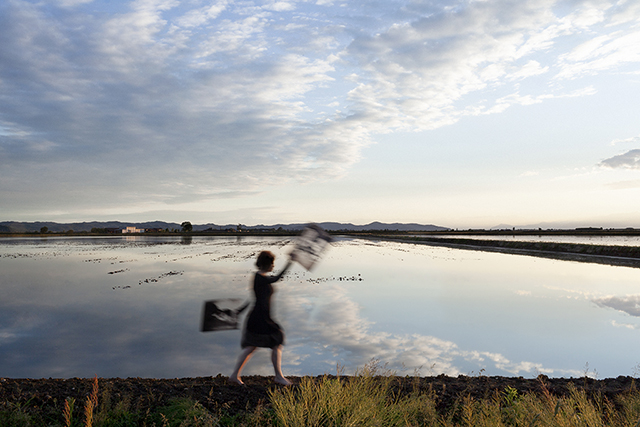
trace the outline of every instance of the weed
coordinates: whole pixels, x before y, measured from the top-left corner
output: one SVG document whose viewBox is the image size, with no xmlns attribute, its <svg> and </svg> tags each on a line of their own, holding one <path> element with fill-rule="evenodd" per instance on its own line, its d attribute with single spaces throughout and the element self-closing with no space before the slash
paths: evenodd
<svg viewBox="0 0 640 427">
<path fill-rule="evenodd" d="M 385 367 L 381 367 L 375 360 L 361 369 L 355 377 L 333 379 L 326 376 L 317 381 L 305 376 L 296 388 L 289 388 L 270 392 L 270 398 L 278 425 L 285 427 L 312 426 L 386 426 L 422 424 L 427 420 L 437 417 L 434 400 L 424 396 L 414 395 L 401 399 L 391 394 L 390 387 L 393 378 L 389 376 L 371 375 L 381 372 L 388 372 Z"/>
<path fill-rule="evenodd" d="M 93 420 L 94 410 L 97 406 L 98 400 L 98 380 L 96 375 L 92 383 L 92 390 L 91 394 L 87 398 L 85 404 L 85 427 L 93 427 Z"/>
<path fill-rule="evenodd" d="M 163 427 L 210 427 L 219 425 L 217 418 L 213 416 L 210 412 L 199 403 L 191 399 L 185 398 L 179 398 L 174 400 L 167 406 L 160 409 L 159 414 Z"/>
<path fill-rule="evenodd" d="M 33 421 L 33 417 L 21 408 L 16 405 L 9 404 L 4 408 L 0 410 L 0 425 L 3 427 L 27 427 L 35 425 Z"/>
<path fill-rule="evenodd" d="M 65 400 L 65 404 L 63 412 L 64 422 L 64 426 L 67 427 L 71 427 L 73 419 L 73 411 L 75 403 L 75 399 L 69 397 Z"/>
<path fill-rule="evenodd" d="M 636 378 L 640 377 L 640 363 L 637 363 L 632 369 L 632 375 L 635 379 Z"/>
</svg>

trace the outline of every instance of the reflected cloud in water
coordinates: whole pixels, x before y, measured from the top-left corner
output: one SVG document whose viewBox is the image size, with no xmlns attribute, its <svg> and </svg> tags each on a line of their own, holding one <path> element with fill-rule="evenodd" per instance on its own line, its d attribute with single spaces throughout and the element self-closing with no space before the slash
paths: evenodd
<svg viewBox="0 0 640 427">
<path fill-rule="evenodd" d="M 606 376 L 628 375 L 637 362 L 630 353 L 607 352 L 621 342 L 639 342 L 629 315 L 638 317 L 640 297 L 630 292 L 640 278 L 638 270 L 413 245 L 343 239 L 337 242 L 312 274 L 297 267 L 278 286 L 274 299 L 275 317 L 283 324 L 287 337 L 282 366 L 287 375 L 335 373 L 337 365 L 349 373 L 375 358 L 401 374 L 463 374 L 579 376 L 586 361 Z M 1 284 L 5 296 L 0 303 L 0 377 L 172 377 L 229 375 L 239 350 L 240 330 L 199 333 L 200 318 L 203 301 L 218 298 L 248 298 L 255 254 L 265 248 L 277 253 L 276 271 L 285 261 L 292 240 L 279 238 L 192 238 L 188 243 L 179 238 L 156 239 L 140 236 L 105 239 L 58 239 L 0 242 Z M 262 350 L 248 364 L 244 374 L 272 375 L 268 351 Z"/>
<path fill-rule="evenodd" d="M 640 317 L 640 295 L 630 295 L 625 297 L 617 297 L 613 296 L 600 298 L 597 298 L 593 300 L 598 306 L 612 308 L 616 310 L 621 311 L 635 317 Z"/>
</svg>

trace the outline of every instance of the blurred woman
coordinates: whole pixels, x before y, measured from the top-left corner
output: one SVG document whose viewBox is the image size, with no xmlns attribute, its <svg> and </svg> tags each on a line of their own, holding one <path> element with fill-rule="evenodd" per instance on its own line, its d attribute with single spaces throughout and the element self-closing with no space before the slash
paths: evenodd
<svg viewBox="0 0 640 427">
<path fill-rule="evenodd" d="M 283 270 L 278 275 L 268 275 L 274 268 L 275 255 L 269 251 L 262 251 L 258 256 L 256 263 L 258 270 L 254 276 L 253 289 L 255 298 L 253 307 L 246 320 L 243 332 L 241 344 L 242 350 L 234 370 L 229 378 L 230 382 L 242 385 L 241 372 L 243 368 L 258 347 L 272 348 L 272 361 L 275 373 L 275 382 L 284 385 L 292 384 L 283 376 L 281 369 L 281 361 L 282 347 L 284 343 L 284 333 L 280 325 L 271 318 L 271 298 L 274 292 L 272 284 L 281 279 L 290 267 L 294 256 L 292 255 Z"/>
</svg>

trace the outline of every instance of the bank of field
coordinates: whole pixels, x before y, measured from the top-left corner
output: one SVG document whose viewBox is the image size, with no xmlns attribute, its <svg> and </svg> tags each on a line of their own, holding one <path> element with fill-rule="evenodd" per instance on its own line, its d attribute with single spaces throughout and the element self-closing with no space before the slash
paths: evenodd
<svg viewBox="0 0 640 427">
<path fill-rule="evenodd" d="M 228 385 L 224 376 L 204 378 L 168 379 L 5 379 L 0 380 L 0 426 L 7 426 L 329 426 L 633 426 L 640 426 L 640 396 L 633 377 L 597 380 L 590 378 L 560 379 L 541 376 L 535 379 L 475 376 L 402 377 L 379 374 L 366 369 L 353 376 L 328 376 L 292 378 L 294 386 L 286 388 L 274 385 L 268 377 L 245 377 L 246 387 Z"/>
</svg>

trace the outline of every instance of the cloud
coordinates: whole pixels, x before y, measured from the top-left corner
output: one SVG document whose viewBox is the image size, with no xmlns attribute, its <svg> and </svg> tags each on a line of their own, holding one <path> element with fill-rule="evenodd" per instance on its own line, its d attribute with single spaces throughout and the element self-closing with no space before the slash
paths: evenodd
<svg viewBox="0 0 640 427">
<path fill-rule="evenodd" d="M 624 297 L 617 297 L 613 296 L 607 297 L 596 298 L 592 300 L 597 305 L 604 308 L 612 308 L 616 310 L 621 311 L 635 317 L 640 317 L 640 295 L 631 295 Z"/>
<path fill-rule="evenodd" d="M 590 87 L 568 93 L 554 92 L 520 95 L 518 86 L 511 86 L 507 83 L 531 79 L 548 73 L 557 65 L 550 62 L 543 63 L 528 56 L 545 52 L 553 48 L 555 39 L 575 34 L 587 27 L 600 23 L 607 9 L 606 5 L 565 16 L 556 16 L 551 2 L 473 2 L 462 8 L 428 15 L 406 23 L 393 25 L 386 31 L 370 36 L 357 37 L 346 50 L 350 60 L 356 60 L 364 72 L 359 75 L 360 85 L 350 93 L 350 99 L 359 111 L 372 110 L 369 115 L 387 128 L 412 129 L 432 129 L 456 122 L 461 116 L 500 113 L 512 104 L 529 105 L 553 98 L 583 96 L 595 93 L 595 89 Z M 463 108 L 456 107 L 474 93 L 500 87 L 514 87 L 518 91 L 514 94 L 495 98 L 494 105 L 489 102 L 468 105 Z M 629 47 L 633 45 L 611 36 L 619 44 Z"/>
<path fill-rule="evenodd" d="M 616 3 L 616 9 L 612 17 L 609 25 L 613 26 L 640 20 L 640 4 L 633 1 L 623 0 Z"/>
<path fill-rule="evenodd" d="M 294 10 L 295 8 L 295 3 L 293 2 L 279 1 L 274 1 L 263 6 L 264 9 L 276 11 L 280 12 Z"/>
<path fill-rule="evenodd" d="M 640 149 L 634 149 L 625 153 L 603 160 L 599 165 L 603 167 L 611 168 L 615 169 L 619 168 L 634 169 L 640 169 Z"/>
<path fill-rule="evenodd" d="M 604 24 L 600 31 L 603 35 L 595 35 L 558 57 L 558 65 L 561 69 L 556 78 L 565 79 L 574 79 L 583 75 L 593 75 L 606 70 L 618 70 L 627 65 L 638 62 L 640 58 L 640 31 L 637 26 L 620 27 L 625 23 L 640 19 L 640 8 L 633 2 L 599 2 L 592 5 L 585 3 L 584 7 L 571 15 L 573 25 L 586 28 L 597 27 Z"/>
<path fill-rule="evenodd" d="M 640 143 L 640 135 L 638 136 L 622 139 L 616 139 L 612 141 L 611 140 L 611 145 L 616 145 L 622 143 Z"/>
<path fill-rule="evenodd" d="M 289 53 L 272 61 L 261 57 L 266 43 L 262 37 L 264 18 L 255 16 L 219 25 L 219 31 L 188 47 L 184 39 L 196 22 L 193 14 L 176 20 L 185 27 L 168 33 L 163 13 L 176 5 L 171 2 L 134 2 L 128 12 L 77 30 L 84 34 L 70 34 L 69 22 L 53 22 L 32 4 L 14 1 L 4 8 L 2 75 L 16 75 L 3 92 L 1 163 L 3 174 L 26 191 L 50 193 L 52 206 L 72 203 L 74 199 L 96 202 L 101 198 L 134 199 L 144 195 L 159 200 L 209 193 L 250 190 L 278 182 L 336 176 L 358 159 L 358 149 L 369 140 L 360 127 L 327 122 L 303 123 L 298 116 L 307 110 L 299 100 L 309 90 L 329 80 L 332 67 L 327 61 Z M 221 11 L 201 11 L 209 20 Z M 73 187 L 77 190 L 73 195 L 62 192 Z M 3 187 L 4 193 L 18 187 Z"/>
<path fill-rule="evenodd" d="M 272 185 L 341 178 L 360 158 L 362 149 L 381 133 L 433 129 L 452 124 L 467 115 L 498 114 L 514 104 L 528 105 L 563 96 L 583 96 L 597 89 L 574 92 L 546 85 L 541 89 L 525 85 L 537 79 L 572 79 L 640 62 L 639 33 L 622 15 L 639 12 L 630 4 L 578 2 L 567 16 L 550 0 L 478 2 L 439 6 L 413 2 L 334 5 L 330 2 L 273 1 L 259 7 L 246 3 L 163 0 L 138 0 L 110 6 L 108 13 L 102 12 L 100 0 L 82 6 L 83 1 L 43 2 L 8 0 L 0 5 L 0 163 L 3 179 L 0 185 L 0 207 L 18 206 L 25 212 L 44 207 L 50 210 L 128 206 L 137 199 L 160 205 L 185 197 L 214 200 L 218 193 L 245 191 L 250 193 Z M 588 31 L 600 33 L 589 42 L 579 43 L 569 37 Z"/>
<path fill-rule="evenodd" d="M 197 27 L 205 24 L 218 17 L 227 7 L 229 1 L 223 0 L 225 1 L 219 1 L 211 5 L 207 5 L 197 9 L 193 9 L 187 12 L 181 17 L 176 20 L 176 24 L 181 28 Z"/>
<path fill-rule="evenodd" d="M 621 323 L 614 320 L 611 323 L 614 327 L 618 327 L 630 329 L 640 329 L 640 325 L 628 323 Z"/>
<path fill-rule="evenodd" d="M 353 370 L 364 365 L 373 359 L 383 361 L 390 370 L 397 372 L 418 370 L 451 375 L 468 374 L 470 370 L 479 370 L 484 367 L 513 375 L 539 372 L 552 374 L 553 369 L 544 368 L 542 364 L 524 361 L 514 362 L 497 353 L 473 350 L 463 350 L 454 342 L 423 334 L 396 334 L 372 330 L 373 323 L 362 317 L 360 307 L 349 298 L 344 288 L 336 284 L 327 283 L 312 297 L 308 296 L 307 284 L 299 287 L 287 282 L 287 295 L 281 296 L 289 318 L 295 319 L 295 327 L 289 328 L 294 331 L 289 342 L 287 351 L 296 354 L 309 351 L 309 347 L 314 348 L 325 355 L 323 361 L 329 369 L 338 363 L 346 369 Z M 327 359 L 327 355 L 333 355 L 332 359 Z"/>
<path fill-rule="evenodd" d="M 608 187 L 615 190 L 621 190 L 627 189 L 640 188 L 640 180 L 625 180 L 627 181 L 622 181 L 614 182 L 607 184 L 607 188 Z"/>
<path fill-rule="evenodd" d="M 510 79 L 514 80 L 521 79 L 546 73 L 549 69 L 549 66 L 542 67 L 540 63 L 534 60 L 531 60 L 526 64 L 519 70 L 511 74 Z"/>
</svg>

